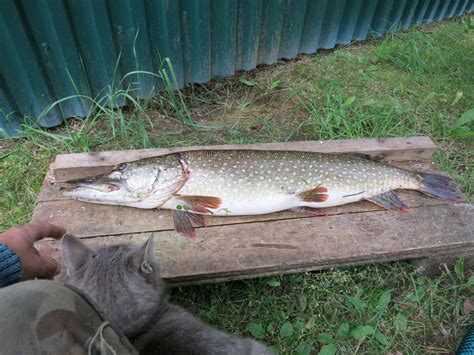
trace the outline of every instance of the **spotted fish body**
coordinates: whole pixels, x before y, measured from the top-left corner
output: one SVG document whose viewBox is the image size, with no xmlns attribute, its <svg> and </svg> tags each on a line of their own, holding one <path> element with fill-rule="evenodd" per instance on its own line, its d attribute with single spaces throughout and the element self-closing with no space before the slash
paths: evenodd
<svg viewBox="0 0 474 355">
<path fill-rule="evenodd" d="M 442 175 L 413 172 L 359 157 L 308 152 L 283 151 L 235 150 L 205 150 L 175 153 L 121 164 L 105 174 L 84 180 L 70 182 L 72 187 L 64 188 L 64 194 L 70 198 L 93 203 L 130 206 L 143 209 L 162 208 L 173 210 L 176 231 L 191 237 L 195 235 L 191 224 L 205 226 L 203 215 L 231 216 L 263 214 L 293 209 L 320 214 L 316 209 L 341 205 L 366 199 L 390 210 L 403 211 L 409 210 L 397 197 L 393 191 L 399 189 L 413 189 L 444 200 L 462 201 L 461 195 L 454 182 L 448 177 Z"/>
<path fill-rule="evenodd" d="M 166 202 L 161 208 L 175 209 L 184 203 L 180 196 L 215 196 L 221 199 L 220 205 L 209 209 L 215 215 L 249 215 L 270 213 L 298 207 L 322 208 L 340 205 L 365 199 L 395 189 L 419 189 L 419 179 L 417 175 L 404 170 L 365 159 L 343 156 L 304 152 L 266 151 L 195 151 L 182 154 L 189 165 L 190 177 L 178 194 Z M 171 167 L 164 173 L 177 177 L 180 173 L 181 167 Z M 313 197 L 308 193 L 317 188 Z"/>
</svg>

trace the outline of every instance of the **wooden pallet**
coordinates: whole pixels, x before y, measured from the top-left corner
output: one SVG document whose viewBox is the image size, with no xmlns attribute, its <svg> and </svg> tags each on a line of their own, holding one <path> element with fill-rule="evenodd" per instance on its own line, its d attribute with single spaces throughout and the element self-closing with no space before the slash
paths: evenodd
<svg viewBox="0 0 474 355">
<path fill-rule="evenodd" d="M 93 247 L 125 243 L 141 244 L 154 232 L 156 244 L 156 255 L 164 279 L 170 284 L 180 285 L 205 283 L 321 269 L 347 265 L 427 257 L 474 254 L 474 206 L 464 203 L 450 203 L 427 197 L 415 191 L 399 191 L 399 197 L 412 209 L 412 213 L 399 213 L 383 210 L 372 203 L 362 202 L 327 209 L 328 217 L 308 217 L 290 212 L 284 212 L 258 216 L 232 217 L 208 217 L 208 227 L 198 229 L 198 239 L 190 240 L 174 232 L 169 210 L 143 210 L 125 207 L 90 204 L 65 199 L 57 192 L 64 180 L 89 176 L 104 172 L 113 164 L 186 149 L 203 149 L 203 147 L 188 148 L 141 150 L 59 155 L 50 167 L 38 199 L 33 221 L 48 221 L 61 225 Z M 294 150 L 336 153 L 361 152 L 402 167 L 419 171 L 438 171 L 431 159 L 436 147 L 432 141 L 425 137 L 408 138 L 297 142 L 286 143 L 211 147 L 216 149 L 233 148 L 277 150 Z M 59 242 L 44 241 L 39 246 L 42 252 L 60 258 Z"/>
</svg>

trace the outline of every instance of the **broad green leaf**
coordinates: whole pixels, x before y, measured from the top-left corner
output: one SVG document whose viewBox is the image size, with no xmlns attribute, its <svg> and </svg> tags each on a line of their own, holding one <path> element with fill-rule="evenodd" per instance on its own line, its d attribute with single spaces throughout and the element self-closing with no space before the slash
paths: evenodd
<svg viewBox="0 0 474 355">
<path fill-rule="evenodd" d="M 251 323 L 247 326 L 247 330 L 251 333 L 250 334 L 257 339 L 261 339 L 264 337 L 265 333 L 264 328 L 259 324 L 255 323 Z"/>
<path fill-rule="evenodd" d="M 347 302 L 349 307 L 354 307 L 359 311 L 363 311 L 366 307 L 366 303 L 359 298 L 357 297 L 348 297 Z"/>
<path fill-rule="evenodd" d="M 466 127 L 460 127 L 462 128 L 458 128 L 452 131 L 451 134 L 454 137 L 465 138 L 469 138 L 474 137 L 474 130 L 471 130 Z"/>
<path fill-rule="evenodd" d="M 343 105 L 346 107 L 350 107 L 356 99 L 356 98 L 357 97 L 353 96 L 351 97 L 350 97 L 345 101 Z"/>
<path fill-rule="evenodd" d="M 273 277 L 271 278 L 270 278 L 266 280 L 266 284 L 273 287 L 279 287 L 280 285 L 280 280 L 276 279 L 278 278 Z"/>
<path fill-rule="evenodd" d="M 465 18 L 467 19 L 463 19 L 464 28 L 466 33 L 474 32 L 474 18 L 470 17 Z"/>
<path fill-rule="evenodd" d="M 418 287 L 416 291 L 416 301 L 421 302 L 423 299 L 425 295 L 425 289 L 422 287 Z"/>
<path fill-rule="evenodd" d="M 379 301 L 377 307 L 381 310 L 385 310 L 387 307 L 391 300 L 391 295 L 392 291 L 390 290 L 388 291 L 386 291 L 380 296 Z"/>
<path fill-rule="evenodd" d="M 337 57 L 345 59 L 347 59 L 351 58 L 351 54 L 348 52 L 340 50 L 336 50 L 335 52 L 334 50 L 334 55 Z"/>
<path fill-rule="evenodd" d="M 471 109 L 465 112 L 459 117 L 454 126 L 455 127 L 460 127 L 472 122 L 474 122 L 474 108 L 471 108 Z"/>
<path fill-rule="evenodd" d="M 386 336 L 378 330 L 377 329 L 374 335 L 375 339 L 380 343 L 385 346 L 388 346 L 390 343 Z"/>
<path fill-rule="evenodd" d="M 395 321 L 396 325 L 399 330 L 399 331 L 404 332 L 406 331 L 408 326 L 407 323 L 407 318 L 401 314 L 398 314 Z"/>
<path fill-rule="evenodd" d="M 313 329 L 315 326 L 316 322 L 315 318 L 311 318 L 305 325 L 305 328 L 308 329 Z"/>
<path fill-rule="evenodd" d="M 290 322 L 286 322 L 281 326 L 280 331 L 280 336 L 284 338 L 286 338 L 292 336 L 294 332 L 293 326 Z"/>
<path fill-rule="evenodd" d="M 372 335 L 375 333 L 375 329 L 371 326 L 363 325 L 365 326 L 359 325 L 350 331 L 350 335 L 354 338 L 358 340 L 359 340 L 364 337 L 371 335 Z"/>
<path fill-rule="evenodd" d="M 345 337 L 349 335 L 350 326 L 349 325 L 347 322 L 343 322 L 340 326 L 338 330 L 338 335 L 342 337 Z"/>
<path fill-rule="evenodd" d="M 330 334 L 324 333 L 320 333 L 317 337 L 318 342 L 320 342 L 322 344 L 329 344 L 334 343 L 334 340 Z"/>
<path fill-rule="evenodd" d="M 300 332 L 304 330 L 305 326 L 305 324 L 304 324 L 300 321 L 296 321 L 295 324 L 295 326 L 294 326 L 298 332 Z"/>
<path fill-rule="evenodd" d="M 436 95 L 436 93 L 435 92 L 431 92 L 426 95 L 426 96 L 422 101 L 420 105 L 422 105 L 434 98 Z"/>
<path fill-rule="evenodd" d="M 332 355 L 336 354 L 336 345 L 334 344 L 326 344 L 328 345 L 324 345 L 318 353 L 318 355 Z"/>
<path fill-rule="evenodd" d="M 305 311 L 307 306 L 307 300 L 305 295 L 303 294 L 299 296 L 299 304 L 301 311 Z"/>
<path fill-rule="evenodd" d="M 311 340 L 307 340 L 299 343 L 296 349 L 297 354 L 300 355 L 310 355 L 313 343 Z"/>
<path fill-rule="evenodd" d="M 279 353 L 278 349 L 274 346 L 269 346 L 269 350 L 274 354 L 278 354 Z"/>
<path fill-rule="evenodd" d="M 463 280 L 464 278 L 464 257 L 461 257 L 457 259 L 454 264 L 454 269 L 455 273 L 459 279 Z"/>
<path fill-rule="evenodd" d="M 473 285 L 474 287 L 474 275 L 471 275 L 468 280 L 467 283 L 469 285 Z"/>
<path fill-rule="evenodd" d="M 278 80 L 276 81 L 271 83 L 270 87 L 269 88 L 270 90 L 274 90 L 279 88 L 283 82 L 284 81 Z"/>
<path fill-rule="evenodd" d="M 456 94 L 455 98 L 451 104 L 451 106 L 452 106 L 456 105 L 463 96 L 463 92 L 462 91 L 458 91 Z"/>
<path fill-rule="evenodd" d="M 254 80 L 250 80 L 242 78 L 241 78 L 238 80 L 248 86 L 256 86 L 257 84 L 258 83 Z"/>
<path fill-rule="evenodd" d="M 415 302 L 421 302 L 423 299 L 425 295 L 425 289 L 422 287 L 418 287 L 414 293 L 410 294 L 407 298 L 409 300 Z"/>
<path fill-rule="evenodd" d="M 303 275 L 301 274 L 292 274 L 294 275 L 290 275 L 289 280 L 290 278 L 290 282 L 295 283 L 301 283 L 304 279 Z"/>
</svg>

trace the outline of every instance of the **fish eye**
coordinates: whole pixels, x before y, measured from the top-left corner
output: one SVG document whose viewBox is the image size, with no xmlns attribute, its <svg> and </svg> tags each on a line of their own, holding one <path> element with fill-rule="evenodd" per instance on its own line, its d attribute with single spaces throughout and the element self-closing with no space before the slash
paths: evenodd
<svg viewBox="0 0 474 355">
<path fill-rule="evenodd" d="M 121 164 L 117 167 L 117 169 L 118 171 L 123 172 L 127 170 L 128 168 L 128 164 L 124 163 L 123 163 Z"/>
</svg>

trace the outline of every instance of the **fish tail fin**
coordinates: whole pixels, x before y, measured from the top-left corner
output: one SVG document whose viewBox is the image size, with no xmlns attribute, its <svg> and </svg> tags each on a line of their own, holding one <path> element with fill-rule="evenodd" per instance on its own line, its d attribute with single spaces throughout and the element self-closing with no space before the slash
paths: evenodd
<svg viewBox="0 0 474 355">
<path fill-rule="evenodd" d="M 420 191 L 426 194 L 440 199 L 445 200 L 457 202 L 464 202 L 465 200 L 456 184 L 450 177 L 438 174 L 426 173 L 418 173 L 421 179 L 420 184 Z"/>
</svg>

